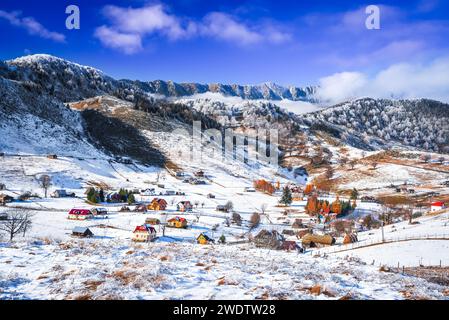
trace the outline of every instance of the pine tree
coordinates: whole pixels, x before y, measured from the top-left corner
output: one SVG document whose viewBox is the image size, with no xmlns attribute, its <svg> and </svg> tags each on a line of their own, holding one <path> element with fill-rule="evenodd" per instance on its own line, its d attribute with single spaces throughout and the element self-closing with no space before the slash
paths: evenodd
<svg viewBox="0 0 449 320">
<path fill-rule="evenodd" d="M 99 190 L 99 201 L 101 202 L 105 202 L 105 198 L 104 191 L 102 188 Z"/>
<path fill-rule="evenodd" d="M 87 195 L 87 200 L 92 203 L 96 203 L 98 202 L 97 193 L 95 189 L 93 188 L 89 188 Z"/>
<path fill-rule="evenodd" d="M 127 201 L 129 205 L 134 204 L 135 202 L 135 197 L 133 193 L 130 193 L 128 196 L 128 197 Z"/>
<path fill-rule="evenodd" d="M 290 188 L 287 186 L 285 186 L 283 190 L 283 194 L 281 199 L 280 202 L 281 203 L 285 205 L 285 206 L 289 206 L 292 202 L 292 194 Z"/>
</svg>

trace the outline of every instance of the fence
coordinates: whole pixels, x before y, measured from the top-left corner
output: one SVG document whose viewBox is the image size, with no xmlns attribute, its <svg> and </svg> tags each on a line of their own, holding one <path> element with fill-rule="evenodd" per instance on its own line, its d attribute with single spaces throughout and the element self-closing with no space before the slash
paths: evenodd
<svg viewBox="0 0 449 320">
<path fill-rule="evenodd" d="M 335 246 L 331 247 L 321 248 L 317 250 L 312 250 L 310 254 L 314 255 L 329 254 L 342 252 L 367 247 L 391 243 L 407 241 L 420 240 L 449 240 L 449 234 L 433 234 L 431 235 L 408 236 L 400 237 L 396 237 L 392 238 L 390 237 L 386 237 L 383 242 L 382 239 L 374 239 L 366 241 L 362 241 L 354 243 L 343 245 Z"/>
</svg>

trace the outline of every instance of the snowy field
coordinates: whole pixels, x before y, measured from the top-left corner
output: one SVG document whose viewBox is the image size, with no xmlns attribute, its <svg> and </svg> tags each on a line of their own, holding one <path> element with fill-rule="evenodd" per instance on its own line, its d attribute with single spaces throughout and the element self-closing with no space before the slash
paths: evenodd
<svg viewBox="0 0 449 320">
<path fill-rule="evenodd" d="M 96 159 L 63 157 L 53 160 L 40 156 L 22 156 L 4 156 L 0 168 L 0 174 L 7 187 L 6 193 L 16 197 L 27 190 L 43 196 L 36 179 L 43 174 L 50 174 L 54 183 L 50 191 L 62 188 L 75 193 L 77 198 L 51 199 L 39 198 L 7 205 L 28 209 L 33 213 L 33 227 L 24 237 L 18 236 L 14 243 L 8 244 L 4 238 L 0 246 L 0 298 L 5 299 L 277 299 L 338 299 L 344 297 L 358 299 L 402 299 L 406 290 L 415 298 L 447 299 L 447 288 L 420 278 L 379 271 L 379 263 L 396 266 L 399 259 L 402 265 L 414 266 L 418 264 L 449 264 L 449 241 L 416 241 L 392 243 L 317 257 L 313 248 L 303 254 L 254 248 L 247 240 L 263 229 L 273 229 L 280 232 L 289 228 L 296 218 L 302 218 L 306 222 L 311 218 L 304 213 L 305 201 L 293 203 L 288 214 L 284 214 L 285 208 L 278 206 L 279 194 L 272 196 L 256 192 L 244 192 L 254 178 L 275 176 L 282 184 L 288 181 L 287 177 L 278 173 L 268 166 L 251 168 L 211 159 L 205 164 L 178 161 L 184 172 L 190 175 L 202 167 L 206 173 L 207 185 L 191 185 L 171 175 L 168 171 L 134 165 L 118 164 L 105 157 Z M 155 188 L 157 193 L 171 190 L 186 194 L 178 196 L 160 196 L 168 202 L 168 208 L 161 212 L 119 212 L 120 204 L 98 204 L 111 212 L 106 219 L 101 218 L 84 221 L 67 220 L 67 212 L 73 208 L 93 208 L 85 200 L 84 190 L 93 183 L 104 183 L 114 190 L 121 188 L 136 189 Z M 435 234 L 449 234 L 448 213 L 432 217 L 420 217 L 418 225 L 408 225 L 406 221 L 385 227 L 385 236 L 389 238 Z M 186 217 L 190 226 L 186 229 L 167 228 L 165 238 L 161 233 L 161 228 L 155 227 L 159 237 L 155 242 L 142 245 L 131 242 L 132 231 L 149 217 L 164 219 L 176 216 Z M 235 211 L 243 217 L 243 226 L 225 224 L 231 214 L 215 211 L 216 206 L 225 204 L 228 200 L 233 202 Z M 229 244 L 201 246 L 194 241 L 203 232 L 217 240 L 223 234 Z M 82 240 L 71 238 L 71 231 L 76 226 L 89 227 L 94 234 L 93 238 Z M 260 211 L 263 204 L 267 207 L 259 226 L 249 233 L 247 223 L 252 214 Z M 379 205 L 359 202 L 354 216 L 379 212 Z M 380 229 L 359 233 L 360 244 L 376 241 L 381 238 Z M 199 204 L 189 214 L 176 211 L 176 204 L 184 199 Z M 174 142 L 153 134 L 161 145 Z M 142 197 L 137 194 L 137 201 L 150 201 L 154 196 Z M 158 176 L 163 188 L 158 187 L 156 181 Z M 207 197 L 210 192 L 216 196 L 213 200 Z"/>
</svg>

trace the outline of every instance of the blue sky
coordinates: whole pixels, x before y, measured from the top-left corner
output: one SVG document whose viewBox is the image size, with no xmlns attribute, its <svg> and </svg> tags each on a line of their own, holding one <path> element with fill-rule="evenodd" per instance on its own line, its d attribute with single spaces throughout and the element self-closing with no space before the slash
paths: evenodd
<svg viewBox="0 0 449 320">
<path fill-rule="evenodd" d="M 285 85 L 307 85 L 327 82 L 355 81 L 362 87 L 378 78 L 380 73 L 405 64 L 411 68 L 408 72 L 413 74 L 416 69 L 425 75 L 432 68 L 437 69 L 438 63 L 449 56 L 449 3 L 442 0 L 420 0 L 375 2 L 338 0 L 330 1 L 270 1 L 262 0 L 240 1 L 211 1 L 193 0 L 163 1 L 115 1 L 111 0 L 47 1 L 34 1 L 2 0 L 0 4 L 0 59 L 4 60 L 32 53 L 47 53 L 95 67 L 114 77 L 147 80 L 161 79 L 182 82 L 213 82 L 251 84 L 270 81 Z M 77 4 L 81 12 L 81 30 L 67 30 L 65 26 L 65 7 L 70 4 Z M 380 6 L 381 30 L 367 30 L 365 26 L 365 7 L 374 4 Z"/>
</svg>

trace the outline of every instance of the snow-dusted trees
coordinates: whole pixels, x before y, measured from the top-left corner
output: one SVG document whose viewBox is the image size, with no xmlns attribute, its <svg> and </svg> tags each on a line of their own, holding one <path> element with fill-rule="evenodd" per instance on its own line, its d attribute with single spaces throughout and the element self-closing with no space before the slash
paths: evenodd
<svg viewBox="0 0 449 320">
<path fill-rule="evenodd" d="M 45 198 L 47 198 L 48 190 L 52 184 L 51 177 L 48 175 L 43 175 L 38 178 L 38 180 L 39 186 L 44 190 Z"/>
<path fill-rule="evenodd" d="M 32 215 L 29 211 L 22 209 L 11 209 L 6 211 L 7 219 L 0 223 L 0 231 L 6 234 L 11 242 L 12 242 L 15 236 L 19 234 L 25 236 L 27 231 L 31 228 L 32 222 Z"/>
</svg>

